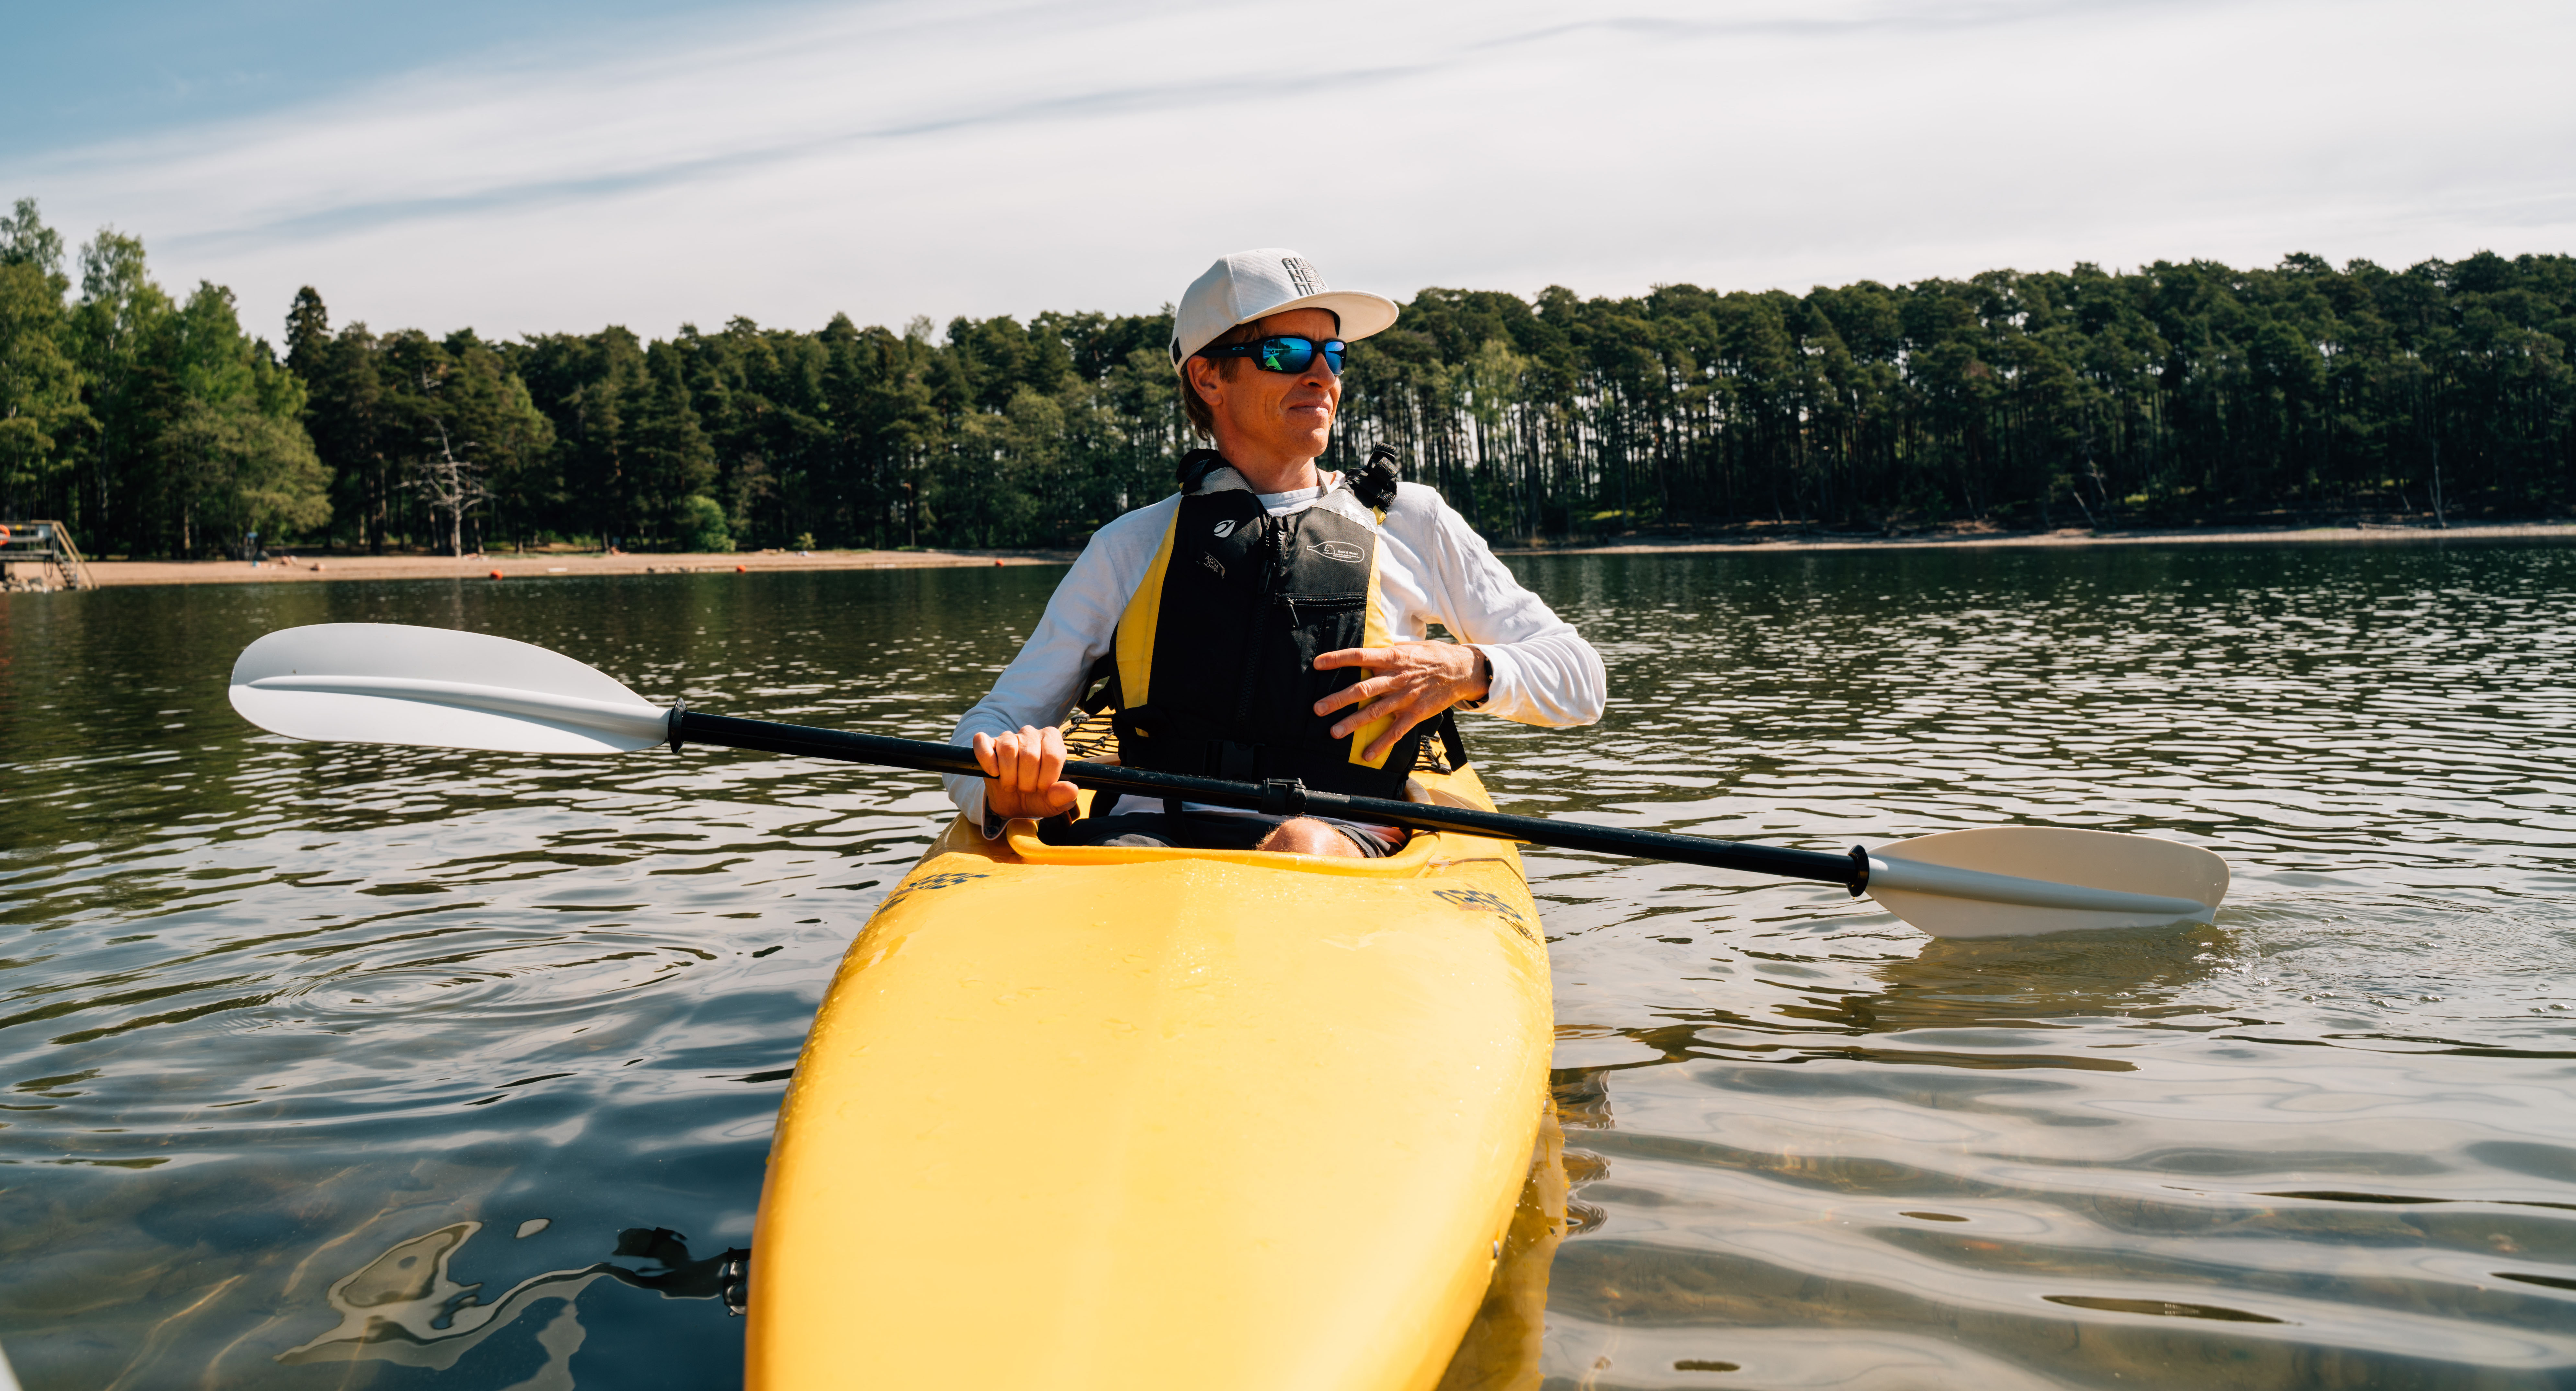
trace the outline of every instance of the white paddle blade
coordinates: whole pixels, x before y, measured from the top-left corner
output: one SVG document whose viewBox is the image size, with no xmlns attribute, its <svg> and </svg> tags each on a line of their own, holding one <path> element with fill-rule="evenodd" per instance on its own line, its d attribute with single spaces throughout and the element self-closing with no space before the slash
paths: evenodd
<svg viewBox="0 0 2576 1391">
<path fill-rule="evenodd" d="M 1871 856 L 1868 895 L 1901 919 L 1935 936 L 1959 939 L 2210 922 L 2230 883 L 2225 860 L 2206 850 L 2152 837 L 2061 828 L 1989 827 L 1931 835 L 1889 845 Z"/>
<path fill-rule="evenodd" d="M 260 727 L 298 739 L 558 754 L 628 753 L 665 741 L 669 714 L 596 669 L 544 648 L 490 635 L 404 625 L 345 623 L 306 626 L 270 633 L 244 649 L 231 676 L 230 699 L 238 712 Z"/>
</svg>

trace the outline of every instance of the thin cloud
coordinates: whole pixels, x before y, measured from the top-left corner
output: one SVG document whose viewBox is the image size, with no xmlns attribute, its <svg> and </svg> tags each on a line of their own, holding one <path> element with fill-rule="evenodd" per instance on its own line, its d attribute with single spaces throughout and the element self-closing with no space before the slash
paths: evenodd
<svg viewBox="0 0 2576 1391">
<path fill-rule="evenodd" d="M 2401 262 L 2476 250 L 2569 250 L 2576 203 L 2555 173 L 2576 161 L 2576 119 L 2554 71 L 2576 24 L 2564 7 L 2473 2 L 2432 13 L 2390 0 L 2029 0 L 2029 4 L 1639 5 L 1574 21 L 1553 5 L 1355 4 L 1273 9 L 1169 3 L 838 7 L 660 25 L 629 46 L 533 50 L 422 69 L 292 111 L 0 163 L 0 193 L 40 195 L 50 218 L 74 232 L 108 221 L 145 235 L 165 278 L 233 283 L 255 318 L 313 282 L 344 318 L 512 333 L 628 324 L 648 333 L 735 315 L 812 326 L 837 308 L 868 322 L 1062 308 L 1152 309 L 1222 249 L 1297 244 L 1342 282 L 1407 294 L 1427 283 L 1626 294 L 1668 281 L 1755 288 L 2191 255 L 2263 263 L 2294 249 Z"/>
<path fill-rule="evenodd" d="M 1607 15 L 1555 24 L 1478 41 L 1470 48 L 1494 48 L 1541 43 L 1593 30 L 1667 40 L 1773 37 L 1828 38 L 1870 33 L 1922 34 L 2011 27 L 2064 19 L 2092 19 L 2122 11 L 2147 11 L 2168 19 L 2230 0 L 2029 0 L 2025 3 L 1902 4 L 1848 8 L 1842 13 L 1816 13 L 1824 6 L 1808 7 L 1797 13 L 1702 17 Z"/>
<path fill-rule="evenodd" d="M 1237 98 L 1240 90 L 1232 83 L 1170 83 L 1159 86 L 1077 94 L 977 110 L 954 111 L 936 117 L 769 146 L 749 146 L 587 178 L 546 178 L 443 195 L 343 204 L 237 227 L 186 234 L 170 243 L 175 249 L 212 251 L 297 238 L 311 238 L 416 219 L 576 204 L 608 196 L 721 178 L 739 178 L 778 164 L 827 157 L 864 143 L 892 141 L 987 128 L 1035 125 L 1110 115 L 1167 113 Z M 1421 68 L 1354 71 L 1300 82 L 1300 92 L 1363 88 L 1419 75 Z"/>
</svg>

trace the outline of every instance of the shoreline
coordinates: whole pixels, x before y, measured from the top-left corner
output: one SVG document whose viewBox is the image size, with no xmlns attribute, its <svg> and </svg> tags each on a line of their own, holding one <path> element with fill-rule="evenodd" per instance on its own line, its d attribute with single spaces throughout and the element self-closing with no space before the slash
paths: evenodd
<svg viewBox="0 0 2576 1391">
<path fill-rule="evenodd" d="M 2066 548 L 2161 545 L 2368 544 L 2464 541 L 2576 541 L 2576 521 L 2552 521 L 2444 526 L 2356 522 L 2314 526 L 2177 528 L 2103 533 L 2086 528 L 2063 528 L 2046 532 L 1970 531 L 1904 536 L 1783 529 L 1771 536 L 1753 532 L 1731 537 L 1641 538 L 1579 545 L 1495 547 L 1495 554 L 1517 556 L 1754 553 L 1914 549 Z"/>
<path fill-rule="evenodd" d="M 1067 565 L 1078 553 L 1072 550 L 1022 549 L 989 551 L 873 551 L 608 555 L 577 553 L 452 557 L 411 555 L 282 557 L 256 567 L 240 561 L 90 560 L 86 569 L 99 588 L 159 585 L 304 583 L 355 580 L 523 580 L 578 576 Z M 1862 535 L 1786 529 L 1770 534 L 1619 539 L 1580 544 L 1494 547 L 1504 557 L 1764 553 L 1918 549 L 2072 548 L 2105 546 L 2393 543 L 2519 541 L 2576 542 L 2576 522 L 2546 521 L 2438 527 L 2406 524 L 2158 529 L 2104 533 L 2075 527 L 2045 532 L 1966 531 L 1914 536 Z M 42 566 L 18 560 L 7 569 L 36 573 Z"/>
</svg>

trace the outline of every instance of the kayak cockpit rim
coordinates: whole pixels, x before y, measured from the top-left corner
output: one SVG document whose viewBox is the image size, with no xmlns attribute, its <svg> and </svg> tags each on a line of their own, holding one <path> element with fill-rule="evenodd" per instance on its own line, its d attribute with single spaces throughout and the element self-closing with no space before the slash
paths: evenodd
<svg viewBox="0 0 2576 1391">
<path fill-rule="evenodd" d="M 1396 853 L 1380 858 L 1307 854 L 1284 851 L 1232 850 L 1162 847 L 1055 845 L 1044 840 L 1035 819 L 1009 820 L 1003 836 L 1011 853 L 1024 863 L 1053 865 L 1118 864 L 1177 859 L 1211 861 L 1339 875 L 1400 878 L 1417 876 L 1440 864 L 1504 858 L 1513 842 L 1450 831 L 1416 831 Z M 1408 784 L 1406 800 L 1438 805 L 1474 805 L 1449 785 L 1473 774 L 1458 773 L 1417 775 Z M 1088 815 L 1094 793 L 1085 788 L 1077 810 Z"/>
</svg>

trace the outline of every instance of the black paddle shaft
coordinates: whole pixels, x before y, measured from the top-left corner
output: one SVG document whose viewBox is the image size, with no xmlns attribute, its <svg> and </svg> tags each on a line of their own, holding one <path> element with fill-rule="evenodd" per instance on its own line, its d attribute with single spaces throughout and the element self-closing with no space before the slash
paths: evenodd
<svg viewBox="0 0 2576 1391">
<path fill-rule="evenodd" d="M 1841 884 L 1857 896 L 1866 887 L 1867 857 L 1861 848 L 1838 854 L 1512 815 L 1458 807 L 1312 791 L 1292 780 L 1259 785 L 1070 760 L 1062 771 L 1065 781 L 1099 790 L 1233 807 L 1277 815 L 1317 815 L 1438 832 L 1455 832 L 1608 854 L 1688 863 L 1765 875 Z M 976 777 L 985 776 L 970 747 L 705 714 L 681 707 L 672 712 L 672 748 L 692 743 Z"/>
</svg>

